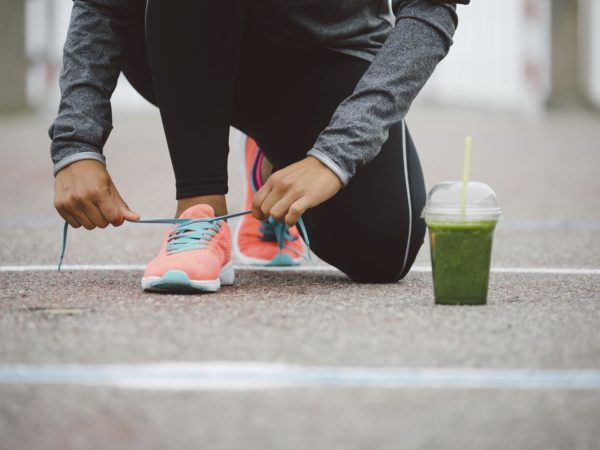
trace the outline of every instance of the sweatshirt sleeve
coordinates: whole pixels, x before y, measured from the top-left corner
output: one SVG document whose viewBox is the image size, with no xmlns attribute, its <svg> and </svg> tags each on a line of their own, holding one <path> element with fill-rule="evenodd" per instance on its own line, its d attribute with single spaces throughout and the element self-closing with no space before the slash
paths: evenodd
<svg viewBox="0 0 600 450">
<path fill-rule="evenodd" d="M 356 86 L 353 93 L 340 104 L 333 115 L 329 125 L 322 131 L 308 155 L 314 156 L 335 172 L 345 186 L 358 169 L 376 157 L 387 138 L 390 126 L 399 121 L 405 116 L 412 102 L 431 75 L 437 65 L 448 53 L 458 21 L 455 6 L 438 1 L 410 0 L 401 4 L 396 12 L 396 23 L 382 47 Z"/>
<path fill-rule="evenodd" d="M 59 79 L 61 98 L 57 117 L 49 129 L 49 135 L 51 139 L 51 154 L 55 174 L 67 165 L 81 159 L 95 159 L 104 163 L 102 149 L 112 128 L 112 116 L 110 98 L 116 86 L 121 69 L 121 61 L 123 34 L 129 21 L 142 0 L 74 0 L 69 27 L 63 53 L 63 65 Z"/>
</svg>

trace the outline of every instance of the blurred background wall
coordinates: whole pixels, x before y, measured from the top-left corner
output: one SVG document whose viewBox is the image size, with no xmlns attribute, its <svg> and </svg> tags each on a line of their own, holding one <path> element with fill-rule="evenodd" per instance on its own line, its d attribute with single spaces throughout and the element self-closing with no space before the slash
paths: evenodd
<svg viewBox="0 0 600 450">
<path fill-rule="evenodd" d="M 600 0 L 473 0 L 469 7 L 459 7 L 460 24 L 451 53 L 442 63 L 419 98 L 419 102 L 516 111 L 525 115 L 535 115 L 552 108 L 590 105 L 600 108 Z M 5 111 L 28 107 L 40 110 L 55 111 L 58 100 L 57 77 L 60 69 L 62 48 L 69 20 L 71 0 L 0 0 L 0 110 Z M 150 107 L 122 79 L 113 100 L 115 109 L 138 110 Z"/>
</svg>

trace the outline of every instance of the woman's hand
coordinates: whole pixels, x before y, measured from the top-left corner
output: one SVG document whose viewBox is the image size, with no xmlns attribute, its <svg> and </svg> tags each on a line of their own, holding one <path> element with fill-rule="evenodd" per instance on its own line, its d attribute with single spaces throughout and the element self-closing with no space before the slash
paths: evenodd
<svg viewBox="0 0 600 450">
<path fill-rule="evenodd" d="M 54 205 L 58 212 L 72 227 L 77 228 L 81 226 L 89 230 L 96 228 L 105 228 L 109 223 L 115 226 L 119 226 L 126 220 L 139 220 L 139 215 L 131 211 L 120 195 L 113 183 L 104 165 L 96 160 L 82 160 L 73 163 L 59 171 L 55 178 L 55 188 Z"/>
<path fill-rule="evenodd" d="M 285 221 L 286 225 L 290 226 L 294 225 L 303 213 L 308 209 L 316 206 L 334 196 L 343 186 L 336 174 L 314 157 L 309 156 L 304 159 L 272 174 L 260 190 L 255 194 L 252 206 L 252 214 L 261 221 L 270 216 L 279 221 Z"/>
</svg>

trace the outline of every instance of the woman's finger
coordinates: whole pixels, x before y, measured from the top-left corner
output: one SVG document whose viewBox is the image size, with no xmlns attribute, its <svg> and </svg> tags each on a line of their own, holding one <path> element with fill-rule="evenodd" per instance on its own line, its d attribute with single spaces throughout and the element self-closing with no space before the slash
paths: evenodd
<svg viewBox="0 0 600 450">
<path fill-rule="evenodd" d="M 266 217 L 262 210 L 262 205 L 266 197 L 270 194 L 271 190 L 271 186 L 268 180 L 265 185 L 254 194 L 254 196 L 251 208 L 253 216 L 258 219 L 263 221 Z"/>
<path fill-rule="evenodd" d="M 122 210 L 122 200 L 119 198 L 116 199 L 112 196 L 108 196 L 103 198 L 96 203 L 98 209 L 106 221 L 114 226 L 120 226 L 124 220 L 124 216 Z"/>
<path fill-rule="evenodd" d="M 124 207 L 122 209 L 122 214 L 124 219 L 131 221 L 136 221 L 141 219 L 140 215 L 134 212 L 125 204 L 124 203 Z"/>
<path fill-rule="evenodd" d="M 122 225 L 125 220 L 139 220 L 140 216 L 132 211 L 127 205 L 113 185 L 111 188 L 111 195 L 104 197 L 97 202 L 96 203 L 100 212 L 105 219 L 107 223 L 109 223 L 116 227 Z"/>
<path fill-rule="evenodd" d="M 279 221 L 283 221 L 287 214 L 290 207 L 298 198 L 289 194 L 282 198 L 276 201 L 276 202 L 270 210 L 270 216 L 274 218 L 275 220 Z"/>
<path fill-rule="evenodd" d="M 265 219 L 272 215 L 272 209 L 282 198 L 282 193 L 274 190 L 270 190 L 268 194 L 264 199 L 260 207 L 263 219 Z"/>
<path fill-rule="evenodd" d="M 82 226 L 81 225 L 75 218 L 75 217 L 62 208 L 57 208 L 57 210 L 60 215 L 70 226 L 74 228 L 78 228 Z"/>
<path fill-rule="evenodd" d="M 115 193 L 120 210 L 120 214 L 122 218 L 126 220 L 133 221 L 140 220 L 140 215 L 133 211 L 124 200 L 119 193 L 114 185 L 111 182 L 111 191 Z"/>
<path fill-rule="evenodd" d="M 100 210 L 97 205 L 91 203 L 86 205 L 84 209 L 86 215 L 94 224 L 96 226 L 100 228 L 106 228 L 109 222 L 105 218 Z"/>
<path fill-rule="evenodd" d="M 91 230 L 95 228 L 95 226 L 92 220 L 88 217 L 83 208 L 79 207 L 79 208 L 69 211 L 82 226 L 88 230 Z"/>
<path fill-rule="evenodd" d="M 294 225 L 306 210 L 312 206 L 311 202 L 309 198 L 305 196 L 303 196 L 291 204 L 289 207 L 287 214 L 284 219 L 287 226 L 290 227 Z"/>
</svg>

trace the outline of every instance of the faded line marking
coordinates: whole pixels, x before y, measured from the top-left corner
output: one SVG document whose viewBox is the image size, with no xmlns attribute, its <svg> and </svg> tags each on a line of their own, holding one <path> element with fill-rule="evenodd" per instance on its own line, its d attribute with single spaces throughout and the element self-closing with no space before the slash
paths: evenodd
<svg viewBox="0 0 600 450">
<path fill-rule="evenodd" d="M 591 220 L 547 219 L 503 219 L 498 224 L 498 230 L 505 231 L 591 231 L 595 231 L 600 230 L 600 220 Z"/>
<path fill-rule="evenodd" d="M 600 370 L 560 370 L 433 368 L 392 368 L 307 366 L 253 362 L 166 362 L 152 364 L 106 365 L 54 364 L 50 365 L 0 364 L 0 384 L 35 384 L 103 386 L 130 389 L 176 391 L 181 390 L 239 390 L 313 387 L 320 388 L 332 387 L 345 388 L 414 388 L 489 389 L 600 389 Z"/>
<path fill-rule="evenodd" d="M 145 266 L 144 265 L 130 264 L 104 264 L 88 265 L 84 264 L 78 265 L 68 265 L 64 264 L 61 269 L 62 273 L 69 270 L 74 271 L 133 271 L 144 270 Z M 34 272 L 57 271 L 57 265 L 7 265 L 5 266 L 0 266 L 0 272 Z"/>
<path fill-rule="evenodd" d="M 565 268 L 523 267 L 494 267 L 490 270 L 494 273 L 523 274 L 542 274 L 565 275 L 600 275 L 600 268 Z M 262 266 L 236 265 L 234 269 L 242 271 L 292 272 L 320 272 L 341 273 L 338 269 L 332 266 L 324 265 L 307 265 L 291 267 L 276 267 Z M 90 265 L 83 264 L 79 265 L 62 265 L 62 271 L 141 271 L 146 267 L 142 264 L 94 264 Z M 56 265 L 6 265 L 0 267 L 0 272 L 36 272 L 57 271 Z M 427 273 L 432 271 L 430 266 L 412 266 L 411 272 Z"/>
</svg>

